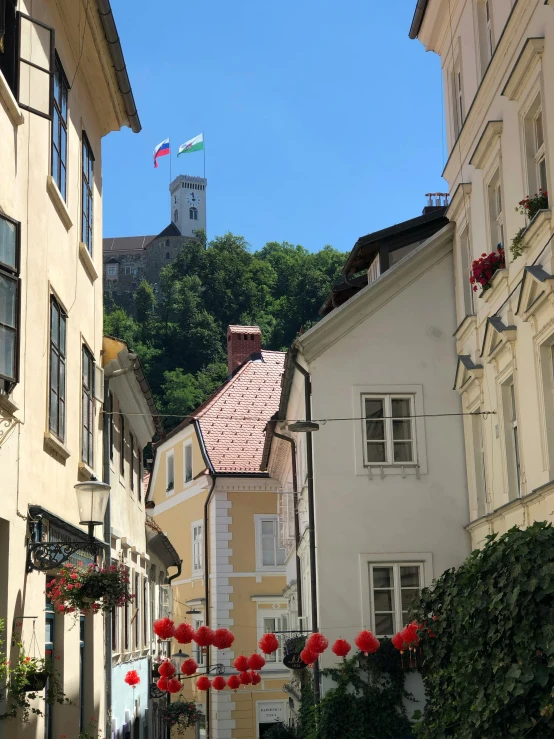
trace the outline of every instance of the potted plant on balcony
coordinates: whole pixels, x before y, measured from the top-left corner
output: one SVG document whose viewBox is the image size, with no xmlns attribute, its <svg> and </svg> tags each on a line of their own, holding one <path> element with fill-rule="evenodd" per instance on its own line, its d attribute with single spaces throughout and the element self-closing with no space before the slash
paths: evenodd
<svg viewBox="0 0 554 739">
<path fill-rule="evenodd" d="M 520 229 L 514 237 L 510 246 L 510 253 L 514 259 L 520 256 L 526 248 L 523 243 L 523 236 L 528 227 L 540 210 L 548 209 L 549 205 L 548 196 L 548 192 L 539 188 L 539 193 L 532 196 L 527 196 L 519 202 L 515 209 L 518 212 L 524 215 L 526 219 L 526 225 Z"/>
<path fill-rule="evenodd" d="M 481 298 L 484 292 L 490 288 L 492 279 L 497 271 L 505 268 L 505 258 L 504 251 L 500 243 L 496 250 L 488 254 L 483 253 L 479 259 L 473 260 L 470 281 L 473 287 L 473 291 L 477 291 L 479 286 L 482 288 Z"/>
<path fill-rule="evenodd" d="M 47 591 L 55 608 L 61 613 L 87 614 L 102 611 L 110 611 L 115 607 L 119 607 L 133 601 L 135 596 L 129 593 L 129 579 L 125 566 L 121 564 L 102 567 L 95 563 L 91 563 L 86 567 L 73 565 L 69 563 L 61 571 L 59 577 L 50 581 L 47 585 Z"/>
<path fill-rule="evenodd" d="M 180 699 L 176 701 L 165 705 L 158 705 L 158 715 L 168 728 L 175 729 L 177 734 L 183 735 L 187 729 L 196 725 L 203 715 L 198 709 L 195 703 Z"/>
</svg>

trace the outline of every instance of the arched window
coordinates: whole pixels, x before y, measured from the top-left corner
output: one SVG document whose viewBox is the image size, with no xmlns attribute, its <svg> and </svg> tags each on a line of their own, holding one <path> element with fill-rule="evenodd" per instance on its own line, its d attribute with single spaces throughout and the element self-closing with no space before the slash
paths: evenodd
<svg viewBox="0 0 554 739">
<path fill-rule="evenodd" d="M 195 207 L 191 207 L 189 210 L 189 218 L 193 220 L 198 220 L 198 212 L 196 208 Z"/>
<path fill-rule="evenodd" d="M 170 252 L 166 252 L 166 260 L 169 260 L 170 258 Z"/>
<path fill-rule="evenodd" d="M 176 223 L 178 219 L 178 211 L 179 210 L 175 209 L 174 214 L 174 223 Z"/>
<path fill-rule="evenodd" d="M 165 242 L 166 247 L 169 247 L 170 246 L 170 242 L 169 239 L 166 239 L 166 244 Z"/>
</svg>

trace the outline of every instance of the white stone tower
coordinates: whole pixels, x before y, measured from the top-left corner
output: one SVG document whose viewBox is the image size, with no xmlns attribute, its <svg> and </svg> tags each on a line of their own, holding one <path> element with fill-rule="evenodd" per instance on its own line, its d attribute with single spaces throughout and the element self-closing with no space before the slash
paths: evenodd
<svg viewBox="0 0 554 739">
<path fill-rule="evenodd" d="M 200 229 L 206 231 L 206 195 L 207 179 L 199 177 L 186 175 L 179 175 L 170 183 L 171 203 L 171 220 L 177 227 L 183 236 L 194 236 L 194 231 Z"/>
</svg>

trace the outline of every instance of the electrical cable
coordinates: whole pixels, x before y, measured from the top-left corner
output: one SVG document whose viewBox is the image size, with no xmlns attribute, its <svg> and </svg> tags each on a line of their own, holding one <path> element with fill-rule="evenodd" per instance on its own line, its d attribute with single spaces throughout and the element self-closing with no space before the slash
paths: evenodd
<svg viewBox="0 0 554 739">
<path fill-rule="evenodd" d="M 377 418 L 361 417 L 342 417 L 319 419 L 313 419 L 312 423 L 319 423 L 323 425 L 329 422 L 346 421 L 370 421 L 374 420 L 378 421 L 386 419 L 403 420 L 410 418 L 434 418 L 482 415 L 486 416 L 496 414 L 496 411 L 479 411 L 475 412 L 437 413 L 438 414 L 416 414 L 408 416 L 402 418 L 397 416 L 380 416 Z M 266 416 L 239 416 L 235 414 L 230 415 L 218 414 L 217 419 L 240 421 L 269 421 Z M 155 414 L 161 418 L 169 418 L 194 419 L 197 417 L 192 415 L 168 414 Z M 305 419 L 285 419 L 280 422 L 290 424 L 305 421 Z M 138 416 L 143 417 L 152 415 L 147 413 L 125 413 L 124 415 L 130 417 Z M 100 411 L 107 415 L 118 415 L 119 411 Z"/>
</svg>

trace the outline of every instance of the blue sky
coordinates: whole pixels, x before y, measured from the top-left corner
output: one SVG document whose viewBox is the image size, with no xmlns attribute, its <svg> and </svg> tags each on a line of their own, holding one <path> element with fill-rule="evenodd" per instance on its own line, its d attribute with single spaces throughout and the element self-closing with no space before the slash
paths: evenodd
<svg viewBox="0 0 554 739">
<path fill-rule="evenodd" d="M 208 233 L 210 238 L 228 231 L 243 235 L 255 250 L 270 240 L 296 242 L 314 251 L 329 243 L 346 252 L 359 236 L 420 214 L 428 191 L 443 190 L 443 120 L 439 58 L 407 35 L 417 0 L 261 0 L 202 0 L 196 3 L 168 0 L 155 6 L 145 0 L 111 0 L 143 128 L 138 136 L 126 128 L 107 137 L 103 144 L 104 236 L 155 234 L 169 223 L 169 157 L 163 158 L 157 171 L 152 166 L 152 148 L 169 135 L 172 143 L 172 173 L 202 174 L 202 152 L 175 158 L 178 145 L 204 130 L 206 142 Z"/>
</svg>

